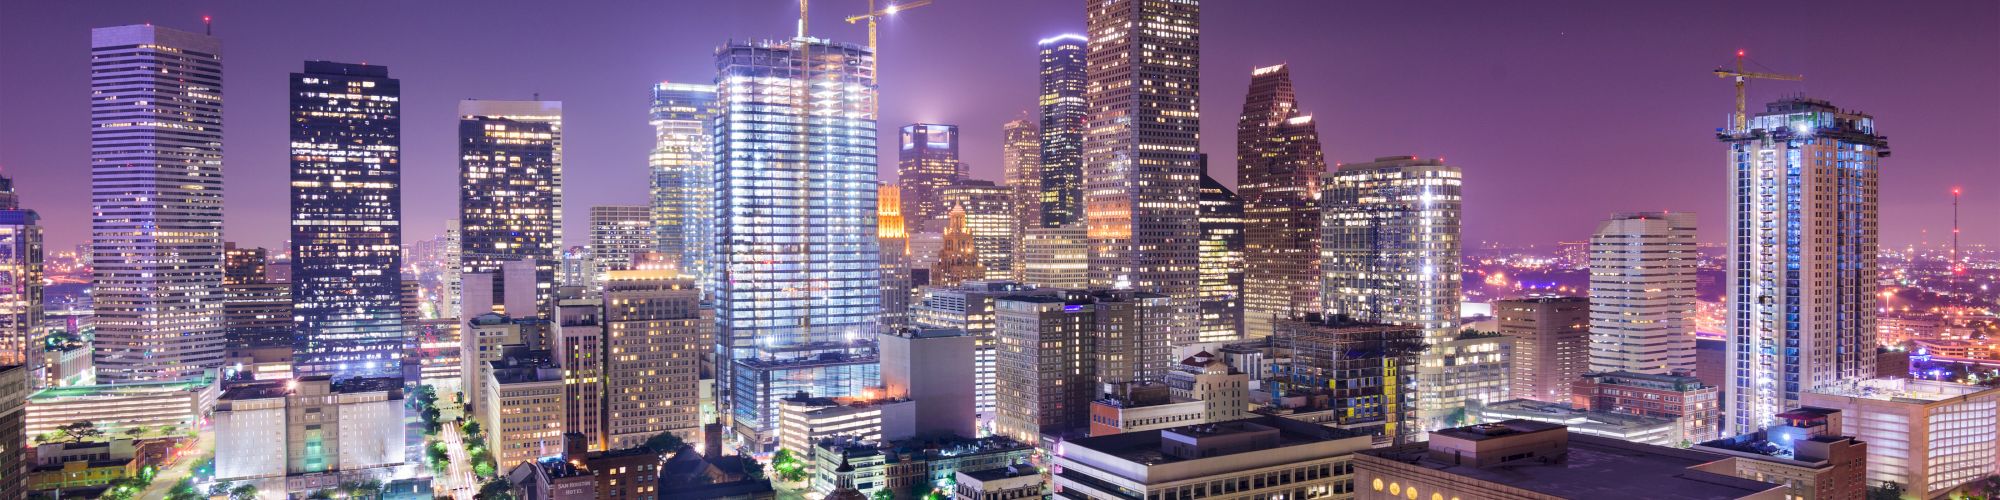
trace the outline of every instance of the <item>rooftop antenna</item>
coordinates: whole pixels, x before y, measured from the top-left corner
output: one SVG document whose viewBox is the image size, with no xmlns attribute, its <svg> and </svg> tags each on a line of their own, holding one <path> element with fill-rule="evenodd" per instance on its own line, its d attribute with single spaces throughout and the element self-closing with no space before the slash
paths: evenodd
<svg viewBox="0 0 2000 500">
<path fill-rule="evenodd" d="M 1952 232 L 1951 269 L 1952 275 L 1963 275 L 1966 271 L 1965 267 L 1960 261 L 1958 240 L 1960 231 L 1959 218 L 1959 208 L 1962 191 L 1961 187 L 1953 187 L 1952 192 Z"/>
<path fill-rule="evenodd" d="M 212 19 L 210 15 L 205 15 L 201 18 L 204 24 L 205 35 L 212 36 Z"/>
</svg>

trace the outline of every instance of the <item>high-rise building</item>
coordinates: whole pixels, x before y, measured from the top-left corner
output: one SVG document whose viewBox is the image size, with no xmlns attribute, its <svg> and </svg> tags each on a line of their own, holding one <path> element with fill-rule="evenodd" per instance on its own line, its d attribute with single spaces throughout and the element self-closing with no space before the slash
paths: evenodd
<svg viewBox="0 0 2000 500">
<path fill-rule="evenodd" d="M 11 178 L 0 177 L 0 282 L 7 286 L 0 286 L 0 366 L 20 365 L 33 386 L 38 388 L 46 378 L 43 339 L 43 235 L 37 212 L 20 208 Z M 15 450 L 0 450 L 1 455 Z"/>
<path fill-rule="evenodd" d="M 238 248 L 234 242 L 225 242 L 224 284 L 254 283 L 268 281 L 267 266 L 270 259 L 269 250 L 262 247 L 248 248 Z"/>
<path fill-rule="evenodd" d="M 1200 276 L 1200 327 L 1198 340 L 1202 342 L 1229 341 L 1238 340 L 1243 336 L 1244 320 L 1244 254 L 1245 232 L 1243 199 L 1205 173 L 1201 176 L 1200 205 L 1200 223 L 1201 233 L 1199 262 Z"/>
<path fill-rule="evenodd" d="M 776 427 L 777 401 L 803 388 L 820 397 L 852 396 L 880 381 L 874 357 L 854 342 L 878 325 L 881 295 L 876 164 L 875 82 L 872 51 L 862 46 L 801 37 L 795 40 L 732 43 L 717 50 L 718 113 L 715 118 L 716 278 L 715 312 L 719 353 L 718 394 L 727 394 L 735 432 L 766 445 Z"/>
<path fill-rule="evenodd" d="M 1245 226 L 1245 337 L 1269 336 L 1274 321 L 1317 311 L 1319 286 L 1320 178 L 1327 170 L 1313 118 L 1299 110 L 1287 64 L 1254 69 L 1237 132 L 1238 194 L 1243 198 Z"/>
<path fill-rule="evenodd" d="M 1877 228 L 1879 159 L 1889 155 L 1887 139 L 1877 133 L 1872 116 L 1838 108 L 1826 101 L 1797 97 L 1771 103 L 1742 129 L 1718 134 L 1729 149 L 1731 215 L 1728 278 L 1731 380 L 1725 400 L 1725 434 L 1744 434 L 1769 424 L 1775 414 L 1800 405 L 1799 395 L 1842 381 L 1870 377 L 1875 373 L 1878 232 Z"/>
<path fill-rule="evenodd" d="M 1548 402 L 1569 402 L 1572 394 L 1571 385 L 1589 369 L 1590 341 L 1588 327 L 1590 299 L 1583 297 L 1535 297 L 1494 301 L 1493 310 L 1497 317 L 1499 333 L 1513 339 L 1511 385 L 1511 397 Z"/>
<path fill-rule="evenodd" d="M 975 238 L 969 228 L 967 211 L 962 206 L 952 206 L 948 213 L 943 236 L 943 244 L 937 264 L 931 268 L 931 282 L 941 286 L 956 286 L 966 281 L 985 279 L 986 269 L 981 263 Z"/>
<path fill-rule="evenodd" d="M 975 414 L 975 356 L 977 339 L 963 330 L 951 329 L 912 329 L 899 332 L 886 332 L 877 336 L 881 347 L 882 379 L 885 391 L 884 397 L 892 400 L 906 399 L 914 402 L 916 416 L 913 429 L 917 435 L 935 436 L 939 435 L 974 436 L 979 420 Z"/>
<path fill-rule="evenodd" d="M 632 269 L 636 258 L 652 249 L 655 243 L 651 226 L 652 218 L 651 207 L 643 205 L 600 205 L 590 207 L 590 217 L 591 227 L 590 242 L 593 272 L 592 282 L 601 284 L 604 274 L 610 271 Z"/>
<path fill-rule="evenodd" d="M 1090 402 L 1105 394 L 1121 395 L 1142 383 L 1164 381 L 1175 362 L 1169 337 L 1174 299 L 1158 294 L 1120 290 L 1072 290 L 1053 296 L 1016 295 L 995 300 L 996 330 L 995 433 L 1026 443 L 1041 443 L 1044 435 L 1060 438 L 1087 433 Z"/>
<path fill-rule="evenodd" d="M 1199 0 L 1150 1 L 1087 0 L 1086 9 L 1090 48 L 1088 58 L 1088 124 L 1083 145 L 1086 217 L 1090 241 L 1090 270 L 1092 287 L 1136 290 L 1165 295 L 1172 299 L 1169 343 L 1182 346 L 1197 340 L 1198 322 L 1199 156 Z M 1170 363 L 1171 359 L 1144 361 Z"/>
<path fill-rule="evenodd" d="M 959 139 L 957 125 L 919 124 L 905 125 L 901 130 L 901 139 L 898 158 L 898 183 L 902 189 L 904 213 L 908 224 L 919 232 L 942 232 L 949 206 L 942 198 L 945 190 L 964 180 L 959 154 Z"/>
<path fill-rule="evenodd" d="M 1425 349 L 1423 331 L 1416 327 L 1363 322 L 1344 316 L 1323 317 L 1316 313 L 1307 313 L 1296 318 L 1279 320 L 1270 339 L 1275 357 L 1289 358 L 1291 363 L 1278 365 L 1282 371 L 1274 374 L 1281 387 L 1308 395 L 1323 394 L 1328 400 L 1325 406 L 1336 410 L 1325 423 L 1332 427 L 1366 431 L 1380 437 L 1386 442 L 1404 442 L 1416 439 L 1422 431 L 1417 424 L 1417 366 Z"/>
<path fill-rule="evenodd" d="M 1460 170 L 1443 162 L 1404 156 L 1379 158 L 1373 162 L 1342 165 L 1322 180 L 1321 268 L 1324 280 L 1320 296 L 1327 314 L 1344 314 L 1363 321 L 1421 327 L 1429 344 L 1435 347 L 1458 336 L 1460 292 Z M 1455 381 L 1445 379 L 1444 349 L 1429 349 L 1419 370 L 1419 419 L 1426 429 L 1441 428 L 1443 417 L 1460 409 L 1444 406 L 1452 399 L 1445 392 Z"/>
<path fill-rule="evenodd" d="M 567 442 L 578 437 L 586 450 L 604 450 L 607 396 L 605 367 L 610 363 L 607 357 L 604 301 L 601 297 L 578 287 L 564 287 L 558 290 L 557 309 L 553 333 L 547 341 L 554 360 L 564 371 L 564 389 L 562 396 L 565 404 L 563 424 Z"/>
<path fill-rule="evenodd" d="M 93 356 L 100 384 L 191 379 L 220 366 L 224 356 L 223 292 L 222 67 L 218 38 L 146 24 L 93 29 L 91 54 L 92 228 L 92 290 L 96 327 Z"/>
<path fill-rule="evenodd" d="M 1023 269 L 1024 283 L 1041 288 L 1066 289 L 1088 289 L 1089 243 L 1086 229 L 1080 223 L 1059 227 L 1045 227 L 1031 228 L 1025 231 L 1022 257 L 1020 264 Z"/>
<path fill-rule="evenodd" d="M 0 495 L 9 498 L 26 498 L 30 464 L 27 454 L 27 433 L 25 429 L 26 403 L 34 382 L 30 380 L 27 366 L 0 364 Z"/>
<path fill-rule="evenodd" d="M 1696 369 L 1694 325 L 1698 260 L 1695 214 L 1687 212 L 1640 212 L 1616 214 L 1599 224 L 1589 243 L 1590 350 L 1590 370 L 1598 372 L 1622 371 L 1663 374 Z"/>
<path fill-rule="evenodd" d="M 1014 229 L 1018 220 L 1014 211 L 1012 187 L 998 186 L 990 181 L 966 179 L 943 190 L 940 197 L 947 211 L 963 207 L 966 219 L 966 230 L 973 240 L 975 254 L 984 272 L 978 279 L 1001 280 L 1011 279 L 1015 260 L 1016 236 Z"/>
<path fill-rule="evenodd" d="M 913 291 L 911 280 L 911 261 L 909 247 L 909 237 L 901 211 L 900 190 L 896 185 L 881 182 L 878 188 L 877 237 L 880 257 L 882 310 L 880 322 L 883 326 L 893 329 L 910 325 L 909 314 Z"/>
<path fill-rule="evenodd" d="M 400 82 L 384 66 L 307 60 L 302 72 L 290 74 L 290 107 L 292 310 L 295 324 L 293 369 L 300 376 L 328 375 L 336 382 L 350 378 L 400 377 L 404 335 L 399 293 L 402 279 Z"/>
<path fill-rule="evenodd" d="M 462 309 L 461 297 L 463 292 L 462 273 L 462 228 L 457 218 L 445 221 L 446 226 L 442 244 L 443 262 L 443 298 L 444 314 L 448 317 L 457 317 Z"/>
<path fill-rule="evenodd" d="M 702 343 L 700 292 L 693 280 L 668 270 L 629 270 L 609 272 L 603 299 L 604 322 L 605 426 L 608 450 L 642 446 L 649 438 L 668 431 L 689 442 L 698 442 L 702 425 L 700 397 L 701 361 L 703 353 L 713 348 Z"/>
<path fill-rule="evenodd" d="M 1041 227 L 1041 178 L 1040 141 L 1037 124 L 1025 119 L 1016 119 L 1003 124 L 1003 166 L 1005 183 L 1010 193 L 1009 201 L 1013 220 L 1010 226 L 1010 256 L 1014 257 L 1007 279 L 1018 281 L 1024 278 L 1025 268 L 1019 264 L 1019 257 L 1025 254 L 1025 242 L 1024 233 L 1027 229 Z"/>
<path fill-rule="evenodd" d="M 494 273 L 496 294 L 505 289 L 506 275 L 499 272 L 503 262 L 529 260 L 535 267 L 537 314 L 547 316 L 561 257 L 561 135 L 562 113 L 561 102 L 466 100 L 459 105 L 461 273 Z M 523 317 L 523 312 L 509 311 L 510 316 Z M 497 294 L 491 303 L 505 302 Z"/>
<path fill-rule="evenodd" d="M 1089 39 L 1077 34 L 1065 34 L 1041 40 L 1039 44 L 1040 61 L 1039 74 L 1040 91 L 1038 107 L 1040 154 L 1040 227 L 1049 228 L 1080 226 L 1084 221 L 1084 167 L 1083 154 L 1086 117 L 1090 111 L 1087 101 Z"/>
<path fill-rule="evenodd" d="M 710 236 L 713 231 L 713 163 L 710 125 L 714 115 L 715 85 L 662 82 L 652 88 L 651 122 L 655 130 L 655 147 L 649 159 L 652 174 L 651 197 L 653 249 L 665 254 L 664 258 L 677 263 L 683 273 L 703 282 L 710 276 L 709 259 L 714 243 Z M 703 285 L 703 291 L 711 291 L 712 287 Z"/>
<path fill-rule="evenodd" d="M 928 286 L 923 288 L 920 301 L 911 308 L 910 321 L 913 326 L 935 329 L 954 329 L 963 331 L 974 339 L 973 355 L 975 408 L 982 422 L 989 422 L 994 418 L 996 345 L 995 339 L 996 317 L 994 302 L 1001 298 L 1013 296 L 1058 296 L 1062 291 L 1057 289 L 1040 289 L 1006 281 L 969 281 L 956 286 Z"/>
</svg>

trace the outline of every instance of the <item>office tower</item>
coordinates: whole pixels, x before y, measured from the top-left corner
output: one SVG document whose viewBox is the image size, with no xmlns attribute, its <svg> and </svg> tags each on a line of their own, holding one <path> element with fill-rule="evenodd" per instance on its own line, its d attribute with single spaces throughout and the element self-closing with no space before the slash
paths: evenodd
<svg viewBox="0 0 2000 500">
<path fill-rule="evenodd" d="M 642 446 L 650 437 L 669 431 L 689 442 L 699 442 L 702 421 L 699 397 L 702 353 L 713 348 L 702 342 L 701 294 L 693 280 L 670 270 L 628 270 L 611 272 L 606 282 L 603 300 L 605 396 L 605 433 L 609 450 Z"/>
<path fill-rule="evenodd" d="M 995 338 L 996 320 L 994 302 L 1001 298 L 1015 296 L 1057 296 L 1063 291 L 1056 289 L 1040 289 L 1007 281 L 969 281 L 956 286 L 928 286 L 923 288 L 920 301 L 911 308 L 910 321 L 913 326 L 932 329 L 953 329 L 963 331 L 975 339 L 972 354 L 975 406 L 982 424 L 994 419 L 996 344 Z"/>
<path fill-rule="evenodd" d="M 32 386 L 37 387 L 48 378 L 45 370 L 43 336 L 43 234 L 36 211 L 20 208 L 11 178 L 0 177 L 0 282 L 7 286 L 0 286 L 0 366 L 15 365 L 23 367 Z M 9 453 L 9 449 L 0 449 L 0 454 Z"/>
<path fill-rule="evenodd" d="M 559 289 L 567 287 L 585 288 L 590 286 L 595 274 L 596 261 L 591 250 L 588 246 L 570 246 L 562 252 L 556 273 L 554 288 Z"/>
<path fill-rule="evenodd" d="M 1285 390 L 1302 392 L 1310 398 L 1326 397 L 1325 407 L 1334 410 L 1327 425 L 1338 428 L 1365 431 L 1380 437 L 1386 442 L 1403 442 L 1416 439 L 1422 433 L 1417 424 L 1417 367 L 1426 348 L 1421 328 L 1356 321 L 1346 316 L 1322 316 L 1317 313 L 1307 313 L 1292 319 L 1282 319 L 1275 323 L 1271 341 L 1274 356 L 1291 359 L 1291 363 L 1277 365 L 1276 382 Z"/>
<path fill-rule="evenodd" d="M 223 256 L 222 105 L 220 41 L 212 37 L 147 24 L 93 29 L 92 38 L 92 287 L 96 326 L 93 356 L 100 383 L 190 379 L 220 365 L 224 354 L 221 276 Z"/>
<path fill-rule="evenodd" d="M 1731 224 L 1728 273 L 1731 385 L 1727 390 L 1725 434 L 1743 434 L 1767 425 L 1775 414 L 1800 405 L 1799 394 L 1842 381 L 1873 376 L 1875 369 L 1877 291 L 1877 199 L 1879 158 L 1889 155 L 1886 138 L 1877 134 L 1872 116 L 1835 107 L 1826 101 L 1797 97 L 1771 103 L 1742 129 L 1718 134 L 1730 149 Z"/>
<path fill-rule="evenodd" d="M 224 285 L 262 282 L 267 281 L 267 266 L 269 259 L 268 249 L 262 247 L 248 248 L 238 248 L 234 242 L 225 242 Z"/>
<path fill-rule="evenodd" d="M 1201 233 L 1199 263 L 1200 285 L 1200 331 L 1198 339 L 1203 342 L 1239 340 L 1243 335 L 1244 319 L 1244 258 L 1245 232 L 1243 199 L 1203 172 L 1200 194 L 1200 225 Z"/>
<path fill-rule="evenodd" d="M 460 222 L 456 218 L 445 221 L 446 227 L 442 243 L 443 292 L 444 296 L 442 299 L 444 310 L 441 314 L 447 317 L 457 317 L 462 308 L 461 302 L 462 288 L 462 232 Z"/>
<path fill-rule="evenodd" d="M 1085 120 L 1090 110 L 1087 102 L 1089 41 L 1081 35 L 1066 34 L 1041 40 L 1039 44 L 1040 60 L 1039 130 L 1041 178 L 1040 183 L 1041 227 L 1051 228 L 1081 225 L 1084 221 L 1084 164 L 1083 157 Z"/>
<path fill-rule="evenodd" d="M 11 498 L 26 498 L 30 464 L 27 454 L 27 433 L 25 429 L 26 403 L 31 389 L 35 384 L 28 375 L 29 367 L 20 365 L 0 365 L 0 497 Z"/>
<path fill-rule="evenodd" d="M 913 289 L 910 275 L 911 271 L 908 238 L 901 210 L 900 193 L 898 186 L 881 182 L 878 188 L 877 233 L 882 281 L 881 290 L 882 311 L 879 322 L 884 326 L 893 329 L 909 325 L 909 312 Z"/>
<path fill-rule="evenodd" d="M 713 160 L 711 156 L 710 120 L 714 117 L 715 85 L 661 82 L 652 87 L 651 123 L 655 131 L 655 147 L 649 159 L 652 176 L 651 193 L 652 228 L 654 237 L 653 250 L 664 253 L 667 260 L 677 263 L 682 272 L 702 282 L 710 275 L 708 256 L 712 250 Z"/>
<path fill-rule="evenodd" d="M 1344 314 L 1363 321 L 1421 327 L 1429 344 L 1435 347 L 1455 337 L 1459 326 L 1461 170 L 1440 161 L 1403 156 L 1379 158 L 1373 162 L 1343 165 L 1322 180 L 1321 264 L 1324 281 L 1320 296 L 1327 314 Z M 1427 430 L 1439 428 L 1444 416 L 1460 408 L 1445 406 L 1457 398 L 1445 392 L 1455 381 L 1444 379 L 1443 349 L 1427 350 L 1419 379 L 1419 419 Z"/>
<path fill-rule="evenodd" d="M 907 399 L 914 402 L 916 416 L 914 424 L 914 434 L 927 436 L 946 435 L 974 437 L 979 420 L 975 414 L 975 374 L 974 363 L 976 338 L 963 330 L 953 329 L 913 329 L 901 332 L 884 332 L 877 336 L 881 351 L 881 375 L 885 390 L 884 397 L 890 399 Z"/>
<path fill-rule="evenodd" d="M 937 264 L 932 267 L 931 283 L 941 286 L 954 286 L 967 281 L 984 279 L 987 273 L 981 262 L 975 240 L 968 225 L 968 216 L 964 207 L 953 205 L 949 211 L 943 237 L 943 247 L 940 252 Z"/>
<path fill-rule="evenodd" d="M 901 130 L 901 139 L 898 158 L 898 182 L 903 194 L 903 212 L 910 226 L 922 232 L 942 232 L 949 206 L 942 198 L 944 191 L 963 180 L 959 151 L 958 131 L 956 125 L 924 124 L 905 125 Z"/>
<path fill-rule="evenodd" d="M 1040 200 L 1041 182 L 1040 145 L 1039 132 L 1035 123 L 1024 119 L 1016 119 L 1003 124 L 1003 166 L 1005 182 L 1010 193 L 1009 201 L 1013 219 L 1010 225 L 1010 254 L 1015 260 L 1006 279 L 1018 281 L 1023 279 L 1024 267 L 1018 264 L 1019 257 L 1025 254 L 1025 229 L 1041 227 Z"/>
<path fill-rule="evenodd" d="M 590 207 L 591 236 L 590 245 L 593 268 L 592 283 L 601 283 L 605 272 L 632 269 L 636 258 L 640 255 L 651 250 L 655 242 L 651 225 L 652 208 L 645 205 L 601 205 Z"/>
<path fill-rule="evenodd" d="M 282 347 L 288 350 L 294 349 L 295 328 L 292 283 L 260 280 L 224 285 L 225 338 L 228 343 L 231 357 L 237 357 L 243 350 L 276 347 Z"/>
<path fill-rule="evenodd" d="M 561 257 L 561 102 L 551 101 L 504 101 L 466 100 L 459 103 L 461 273 L 494 273 L 499 279 L 495 291 L 504 289 L 507 276 L 498 272 L 503 262 L 526 260 L 534 262 L 538 314 L 547 315 Z M 510 316 L 522 317 L 521 312 L 509 311 Z M 497 295 L 492 302 L 504 301 Z"/>
<path fill-rule="evenodd" d="M 966 218 L 966 230 L 973 240 L 975 255 L 985 273 L 979 279 L 1003 280 L 1011 279 L 1015 258 L 1015 229 L 1016 221 L 1011 187 L 997 186 L 991 181 L 967 179 L 943 190 L 940 197 L 947 211 L 962 207 Z"/>
<path fill-rule="evenodd" d="M 1327 169 L 1313 119 L 1299 110 L 1287 64 L 1254 69 L 1237 132 L 1238 194 L 1243 197 L 1245 214 L 1245 337 L 1269 336 L 1272 322 L 1317 310 L 1319 285 L 1320 177 Z"/>
<path fill-rule="evenodd" d="M 573 438 L 581 435 L 585 450 L 605 450 L 606 366 L 608 362 L 605 345 L 604 302 L 600 296 L 586 293 L 582 288 L 565 287 L 558 290 L 555 332 L 549 340 L 550 350 L 555 362 L 564 370 L 564 389 L 562 396 L 565 403 L 563 429 Z"/>
<path fill-rule="evenodd" d="M 715 312 L 719 353 L 718 394 L 729 395 L 735 431 L 761 447 L 776 429 L 776 401 L 803 389 L 822 397 L 850 396 L 878 383 L 879 373 L 860 336 L 878 326 L 881 294 L 876 166 L 875 80 L 871 68 L 873 54 L 865 47 L 813 39 L 734 43 L 717 50 L 719 112 L 715 118 L 716 282 Z M 906 192 L 904 214 L 908 225 L 910 193 Z"/>
<path fill-rule="evenodd" d="M 1086 4 L 1090 49 L 1088 60 L 1088 127 L 1083 145 L 1085 205 L 1090 241 L 1090 272 L 1093 287 L 1137 290 L 1165 295 L 1175 301 L 1170 342 L 1179 346 L 1196 341 L 1198 329 L 1199 158 L 1198 154 L 1199 84 L 1199 2 L 1191 0 L 1154 2 L 1088 0 Z"/>
<path fill-rule="evenodd" d="M 1086 229 L 1080 223 L 1068 226 L 1028 228 L 1024 235 L 1022 265 L 1025 283 L 1040 288 L 1067 289 L 1088 289 L 1089 243 Z"/>
<path fill-rule="evenodd" d="M 1687 212 L 1638 212 L 1617 214 L 1599 223 L 1589 242 L 1591 371 L 1601 372 L 1620 371 L 1660 374 L 1696 369 L 1694 322 L 1698 260 L 1695 214 Z"/>
<path fill-rule="evenodd" d="M 1173 315 L 1175 300 L 1164 295 L 1126 290 L 1071 290 L 1052 296 L 1015 295 L 995 300 L 996 334 L 995 433 L 1026 443 L 1041 443 L 1043 435 L 1062 438 L 1087 432 L 1090 401 L 1107 394 L 1122 395 L 1143 383 L 1164 381 L 1177 360 L 1172 359 L 1171 322 L 1185 318 Z"/>
<path fill-rule="evenodd" d="M 302 72 L 290 74 L 290 112 L 292 305 L 295 327 L 293 368 L 299 376 L 329 375 L 336 382 L 350 378 L 400 377 L 404 333 L 399 295 L 402 278 L 401 232 L 400 83 L 382 66 L 307 60 Z"/>
<path fill-rule="evenodd" d="M 1571 384 L 1589 370 L 1590 339 L 1588 330 L 1590 306 L 1590 299 L 1583 297 L 1535 297 L 1494 301 L 1493 309 L 1498 321 L 1498 332 L 1514 340 L 1512 362 L 1511 397 L 1548 402 L 1569 402 L 1572 394 Z"/>
</svg>

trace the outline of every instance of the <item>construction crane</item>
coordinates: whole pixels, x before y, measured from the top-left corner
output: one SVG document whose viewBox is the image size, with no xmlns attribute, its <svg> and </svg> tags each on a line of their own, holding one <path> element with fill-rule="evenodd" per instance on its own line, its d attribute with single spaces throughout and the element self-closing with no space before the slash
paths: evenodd
<svg viewBox="0 0 2000 500">
<path fill-rule="evenodd" d="M 1720 78 L 1734 78 L 1735 96 L 1735 111 L 1733 118 L 1731 133 L 1736 133 L 1745 130 L 1747 126 L 1745 83 L 1747 79 L 1757 79 L 1791 81 L 1802 81 L 1805 77 L 1797 75 L 1751 72 L 1745 71 L 1744 62 L 1746 54 L 1744 50 L 1739 49 L 1736 53 L 1735 67 L 1734 71 L 1719 67 L 1712 71 Z"/>
<path fill-rule="evenodd" d="M 878 68 L 876 66 L 881 58 L 878 46 L 878 20 L 884 17 L 891 16 L 901 11 L 932 4 L 932 0 L 912 0 L 897 4 L 891 4 L 879 10 L 875 9 L 875 0 L 869 0 L 867 13 L 845 18 L 848 23 L 853 24 L 863 20 L 868 21 L 868 47 L 875 57 L 871 62 L 871 73 L 876 72 Z"/>
</svg>

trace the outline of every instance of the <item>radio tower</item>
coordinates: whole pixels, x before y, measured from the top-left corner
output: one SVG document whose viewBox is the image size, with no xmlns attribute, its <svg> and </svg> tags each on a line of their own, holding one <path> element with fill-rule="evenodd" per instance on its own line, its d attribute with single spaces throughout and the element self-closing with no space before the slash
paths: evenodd
<svg viewBox="0 0 2000 500">
<path fill-rule="evenodd" d="M 1960 230 L 1958 216 L 1961 193 L 1961 188 L 1955 186 L 1952 190 L 1953 221 L 1952 236 L 1951 267 L 1951 271 L 1953 275 L 1963 275 L 1966 271 L 1965 267 L 1960 260 L 1959 253 L 1958 242 Z"/>
</svg>

